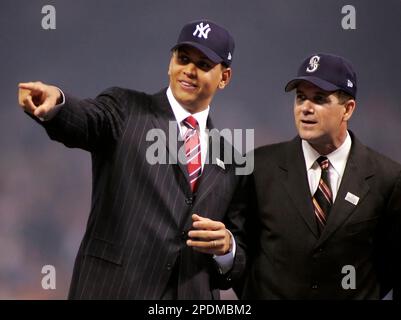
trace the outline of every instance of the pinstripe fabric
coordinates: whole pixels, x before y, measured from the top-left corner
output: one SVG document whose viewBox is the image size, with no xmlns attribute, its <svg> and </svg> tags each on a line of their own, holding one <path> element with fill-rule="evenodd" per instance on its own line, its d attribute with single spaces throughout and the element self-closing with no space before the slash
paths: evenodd
<svg viewBox="0 0 401 320">
<path fill-rule="evenodd" d="M 69 295 L 71 299 L 159 299 L 166 287 L 174 265 L 178 264 L 179 273 L 177 291 L 178 299 L 210 299 L 219 297 L 217 286 L 231 282 L 228 278 L 219 276 L 213 260 L 209 255 L 197 253 L 185 245 L 186 233 L 191 227 L 191 214 L 195 212 L 215 220 L 222 221 L 238 180 L 234 173 L 234 166 L 226 164 L 225 171 L 216 165 L 205 165 L 196 194 L 191 193 L 185 164 L 162 164 L 150 165 L 145 158 L 146 150 L 155 141 L 146 141 L 146 134 L 151 129 L 160 128 L 168 135 L 168 121 L 175 121 L 164 90 L 153 96 L 120 88 L 111 88 L 100 94 L 96 99 L 78 100 L 66 94 L 66 103 L 54 119 L 42 124 L 51 138 L 71 147 L 81 148 L 89 151 L 92 157 L 93 177 L 92 205 L 85 234 L 76 259 Z M 224 141 L 221 146 L 229 147 Z"/>
</svg>

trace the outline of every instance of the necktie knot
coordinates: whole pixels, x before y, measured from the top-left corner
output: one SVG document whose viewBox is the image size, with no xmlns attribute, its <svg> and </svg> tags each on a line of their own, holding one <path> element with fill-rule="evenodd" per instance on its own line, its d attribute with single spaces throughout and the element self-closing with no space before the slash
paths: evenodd
<svg viewBox="0 0 401 320">
<path fill-rule="evenodd" d="M 318 163 L 322 170 L 327 170 L 329 167 L 329 162 L 328 158 L 324 156 L 320 156 L 316 161 Z"/>
<path fill-rule="evenodd" d="M 196 119 L 193 116 L 189 116 L 183 120 L 184 125 L 191 129 L 195 130 L 198 125 L 198 123 Z"/>
</svg>

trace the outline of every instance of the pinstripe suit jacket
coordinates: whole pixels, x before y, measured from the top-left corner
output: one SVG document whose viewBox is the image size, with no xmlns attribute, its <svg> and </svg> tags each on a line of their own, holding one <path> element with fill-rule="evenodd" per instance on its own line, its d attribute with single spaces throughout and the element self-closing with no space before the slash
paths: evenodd
<svg viewBox="0 0 401 320">
<path fill-rule="evenodd" d="M 178 299 L 219 299 L 218 286 L 230 286 L 230 276 L 220 276 L 211 255 L 198 253 L 186 246 L 186 235 L 192 224 L 191 214 L 196 213 L 214 220 L 223 220 L 237 182 L 234 172 L 234 165 L 226 164 L 225 169 L 213 164 L 205 164 L 196 195 L 191 193 L 186 166 L 181 164 L 149 164 L 145 157 L 147 149 L 155 141 L 146 141 L 147 131 L 156 128 L 162 129 L 168 137 L 169 122 L 175 119 L 164 90 L 153 96 L 121 88 L 112 88 L 103 92 L 95 99 L 78 100 L 66 94 L 66 103 L 52 120 L 42 123 L 51 139 L 59 141 L 67 146 L 85 149 L 91 153 L 93 177 L 91 210 L 85 234 L 76 259 L 69 296 L 73 299 L 159 299 L 166 288 L 173 266 L 177 266 L 179 274 L 177 287 Z M 222 148 L 229 146 L 221 139 L 218 144 Z M 165 143 L 167 155 L 173 155 L 167 143 Z"/>
</svg>

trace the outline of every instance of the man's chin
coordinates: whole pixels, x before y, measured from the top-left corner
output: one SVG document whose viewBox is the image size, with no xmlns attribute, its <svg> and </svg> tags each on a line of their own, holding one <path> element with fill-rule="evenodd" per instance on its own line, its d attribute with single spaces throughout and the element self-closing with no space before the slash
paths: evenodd
<svg viewBox="0 0 401 320">
<path fill-rule="evenodd" d="M 197 106 L 198 105 L 194 104 L 192 100 L 184 100 L 179 102 L 182 107 L 187 111 L 191 113 L 195 113 L 199 111 Z"/>
<path fill-rule="evenodd" d="M 310 144 L 313 145 L 317 145 L 322 144 L 323 140 L 321 136 L 314 135 L 310 134 L 301 134 L 299 135 L 301 139 L 306 141 Z"/>
<path fill-rule="evenodd" d="M 299 134 L 300 138 L 308 142 L 313 142 L 317 139 L 320 138 L 314 134 L 310 132 L 299 132 Z"/>
</svg>

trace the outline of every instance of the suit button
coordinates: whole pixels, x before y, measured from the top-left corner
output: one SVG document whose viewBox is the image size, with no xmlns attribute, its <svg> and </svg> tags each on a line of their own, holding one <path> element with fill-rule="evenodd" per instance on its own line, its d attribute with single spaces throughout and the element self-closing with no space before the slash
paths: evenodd
<svg viewBox="0 0 401 320">
<path fill-rule="evenodd" d="M 169 270 L 170 271 L 172 267 L 172 266 L 169 262 L 166 267 L 168 271 Z"/>
<path fill-rule="evenodd" d="M 181 232 L 180 236 L 182 240 L 187 240 L 187 234 L 184 230 L 183 232 Z"/>
<path fill-rule="evenodd" d="M 185 203 L 188 205 L 192 205 L 193 203 L 193 197 L 189 197 L 185 199 Z"/>
<path fill-rule="evenodd" d="M 322 248 L 318 248 L 313 255 L 312 258 L 315 259 L 319 258 L 319 257 L 324 251 L 324 249 Z"/>
<path fill-rule="evenodd" d="M 318 284 L 312 284 L 311 288 L 314 289 L 318 289 Z"/>
</svg>

